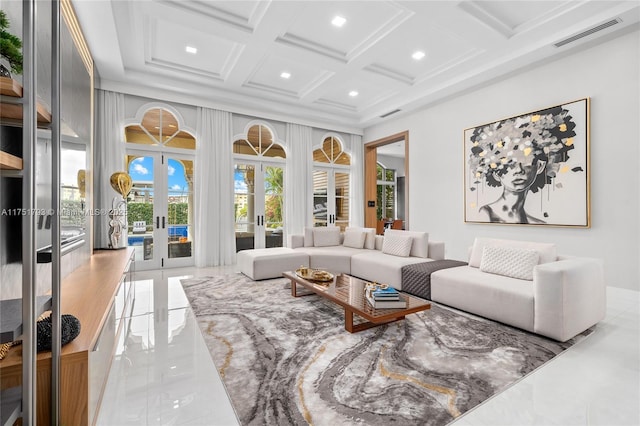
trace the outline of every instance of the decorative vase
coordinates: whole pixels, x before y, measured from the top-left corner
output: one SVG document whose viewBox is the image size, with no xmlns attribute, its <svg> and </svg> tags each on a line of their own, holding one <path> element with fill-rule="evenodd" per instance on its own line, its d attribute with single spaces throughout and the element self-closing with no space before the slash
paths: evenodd
<svg viewBox="0 0 640 426">
<path fill-rule="evenodd" d="M 126 241 L 126 229 L 126 216 L 127 212 L 125 200 L 119 197 L 114 197 L 112 203 L 112 207 L 109 211 L 109 225 L 108 236 L 109 240 L 108 247 L 110 249 L 121 249 L 126 247 L 125 241 Z"/>
<path fill-rule="evenodd" d="M 112 187 L 122 197 L 114 197 L 109 215 L 108 245 L 110 249 L 120 249 L 126 247 L 127 233 L 127 207 L 126 200 L 132 188 L 132 178 L 125 172 L 115 172 L 110 177 L 110 183 Z"/>
<path fill-rule="evenodd" d="M 111 175 L 110 179 L 110 183 L 112 187 L 117 193 L 121 194 L 124 199 L 126 199 L 132 187 L 132 182 L 131 178 L 127 173 L 123 172 L 116 172 Z"/>
</svg>

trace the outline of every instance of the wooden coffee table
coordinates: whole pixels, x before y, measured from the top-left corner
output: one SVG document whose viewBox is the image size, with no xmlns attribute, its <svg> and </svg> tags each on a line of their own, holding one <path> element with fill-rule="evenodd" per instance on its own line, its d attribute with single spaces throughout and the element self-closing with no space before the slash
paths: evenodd
<svg viewBox="0 0 640 426">
<path fill-rule="evenodd" d="M 407 307 L 396 309 L 374 309 L 367 301 L 365 297 L 365 287 L 368 282 L 345 274 L 337 275 L 331 282 L 321 283 L 304 279 L 293 272 L 283 272 L 283 276 L 291 280 L 291 295 L 295 297 L 317 294 L 339 305 L 344 307 L 345 329 L 352 333 L 358 332 L 369 328 L 403 319 L 406 315 L 430 309 L 431 304 L 427 301 L 404 293 L 400 293 L 407 299 Z M 353 319 L 354 313 L 368 321 L 354 325 Z M 313 292 L 311 293 L 297 294 L 297 285 L 299 285 Z"/>
</svg>

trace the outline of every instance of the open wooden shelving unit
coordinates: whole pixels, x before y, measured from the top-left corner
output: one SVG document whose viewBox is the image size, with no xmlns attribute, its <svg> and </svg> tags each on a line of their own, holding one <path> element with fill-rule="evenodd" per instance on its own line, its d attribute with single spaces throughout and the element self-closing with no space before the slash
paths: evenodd
<svg viewBox="0 0 640 426">
<path fill-rule="evenodd" d="M 0 169 L 11 170 L 22 170 L 23 166 L 23 160 L 18 157 L 0 150 Z"/>
<path fill-rule="evenodd" d="M 23 108 L 20 101 L 23 95 L 23 88 L 21 84 L 13 79 L 5 77 L 0 77 L 0 95 L 4 97 L 15 98 L 15 102 L 7 102 L 3 99 L 0 103 L 0 119 L 4 121 L 13 121 L 17 122 L 22 120 L 23 112 Z M 6 152 L 0 150 L 0 169 L 11 170 L 22 170 L 23 166 L 23 162 L 21 158 Z M 51 122 L 51 114 L 43 104 L 38 103 L 36 108 L 37 112 L 38 127 L 47 127 Z"/>
<path fill-rule="evenodd" d="M 81 323 L 80 335 L 61 349 L 61 424 L 79 426 L 95 424 L 96 404 L 99 404 L 106 381 L 106 375 L 114 353 L 117 333 L 124 331 L 125 317 L 130 316 L 132 289 L 131 278 L 124 279 L 129 274 L 134 252 L 132 248 L 120 250 L 99 250 L 94 253 L 89 262 L 79 267 L 62 280 L 61 312 L 74 315 Z M 37 424 L 51 424 L 50 412 L 51 382 L 51 351 L 37 353 L 37 366 L 38 384 L 36 389 L 38 402 L 37 411 Z M 10 399 L 20 387 L 22 376 L 22 345 L 11 347 L 4 359 L 0 361 L 0 386 L 3 402 Z M 94 375 L 99 370 L 104 372 L 104 376 Z M 103 352 L 98 358 L 94 356 L 99 350 Z M 92 409 L 92 398 L 96 401 Z M 3 420 L 5 409 L 3 405 Z"/>
</svg>

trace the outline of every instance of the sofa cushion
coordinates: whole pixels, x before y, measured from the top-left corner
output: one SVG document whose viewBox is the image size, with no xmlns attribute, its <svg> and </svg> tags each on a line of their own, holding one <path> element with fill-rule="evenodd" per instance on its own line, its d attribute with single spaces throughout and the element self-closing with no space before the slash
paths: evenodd
<svg viewBox="0 0 640 426">
<path fill-rule="evenodd" d="M 519 279 L 533 281 L 533 269 L 538 264 L 539 258 L 539 254 L 536 250 L 530 249 L 522 249 L 510 247 L 490 246 L 484 246 L 480 266 L 480 271 Z"/>
<path fill-rule="evenodd" d="M 361 249 L 364 248 L 366 237 L 366 233 L 363 231 L 355 229 L 349 229 L 347 228 L 344 234 L 343 246 Z"/>
<path fill-rule="evenodd" d="M 539 255 L 539 264 L 553 262 L 557 260 L 557 253 L 555 244 L 522 241 L 501 239 L 483 238 L 476 238 L 471 251 L 469 262 L 469 266 L 479 268 L 482 259 L 483 249 L 486 245 L 494 246 L 509 247 L 525 249 L 532 249 L 537 251 Z"/>
<path fill-rule="evenodd" d="M 382 250 L 383 253 L 401 257 L 408 257 L 411 251 L 412 246 L 413 242 L 413 238 L 408 235 L 385 234 Z"/>
<path fill-rule="evenodd" d="M 351 257 L 360 253 L 370 252 L 368 250 L 352 248 L 340 245 L 332 247 L 301 247 L 294 250 L 302 252 L 309 256 L 309 266 L 312 268 L 327 270 L 335 274 L 345 273 L 349 274 L 351 271 Z"/>
<path fill-rule="evenodd" d="M 398 235 L 410 235 L 413 239 L 410 255 L 413 257 L 428 258 L 428 233 L 424 232 L 410 231 L 398 230 L 386 229 L 384 236 L 397 234 Z"/>
<path fill-rule="evenodd" d="M 484 273 L 477 268 L 466 266 L 462 266 L 435 271 L 431 276 L 431 299 L 436 302 L 445 304 L 452 307 L 530 331 L 534 331 L 534 286 L 531 282 L 498 275 Z"/>
<path fill-rule="evenodd" d="M 362 250 L 359 254 L 354 254 L 351 258 L 351 275 L 367 280 L 388 284 L 399 290 L 402 290 L 402 267 L 406 265 L 417 263 L 422 263 L 426 259 L 415 257 L 402 257 L 385 254 L 377 250 Z"/>
<path fill-rule="evenodd" d="M 366 249 L 375 249 L 375 243 L 376 231 L 374 228 L 354 227 L 348 227 L 345 229 L 345 233 L 351 230 L 358 230 L 364 232 L 366 236 L 364 247 Z"/>
<path fill-rule="evenodd" d="M 340 246 L 340 229 L 337 227 L 320 227 L 313 229 L 313 246 L 315 247 Z"/>
</svg>

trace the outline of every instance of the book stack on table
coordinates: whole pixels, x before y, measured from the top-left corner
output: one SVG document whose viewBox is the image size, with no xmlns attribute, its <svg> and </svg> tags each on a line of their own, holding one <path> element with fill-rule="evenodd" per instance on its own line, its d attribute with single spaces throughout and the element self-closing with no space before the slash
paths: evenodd
<svg viewBox="0 0 640 426">
<path fill-rule="evenodd" d="M 372 291 L 366 291 L 366 297 L 370 305 L 376 309 L 393 308 L 406 308 L 407 302 L 405 298 L 393 287 L 387 287 L 389 288 L 382 289 L 378 288 Z"/>
</svg>

